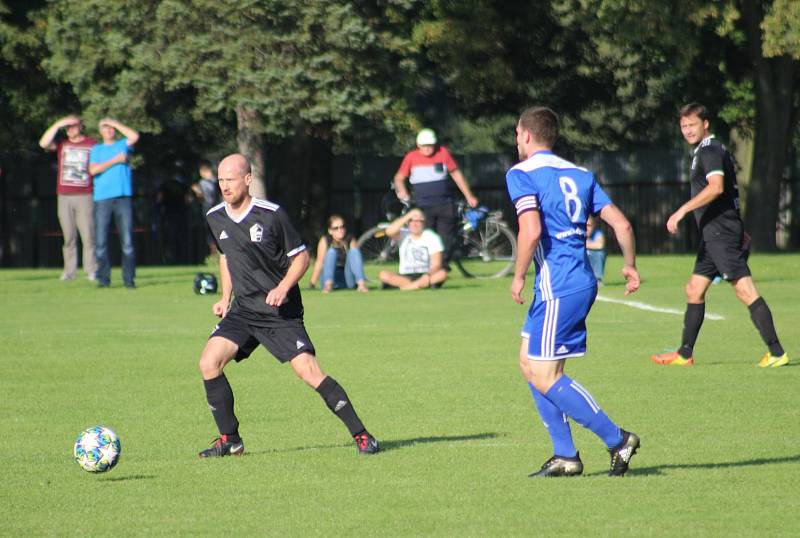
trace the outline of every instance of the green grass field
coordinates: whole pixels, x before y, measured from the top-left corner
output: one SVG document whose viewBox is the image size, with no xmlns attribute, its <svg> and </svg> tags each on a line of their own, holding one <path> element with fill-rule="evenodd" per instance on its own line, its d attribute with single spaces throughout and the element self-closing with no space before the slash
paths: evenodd
<svg viewBox="0 0 800 538">
<path fill-rule="evenodd" d="M 798 536 L 800 467 L 800 285 L 800 255 L 758 256 L 750 260 L 758 287 L 770 305 L 781 338 L 793 361 L 787 368 L 760 370 L 755 365 L 765 349 L 744 308 L 725 283 L 711 288 L 706 311 L 726 317 L 724 321 L 706 320 L 695 353 L 695 368 L 656 367 L 648 356 L 679 344 L 682 316 L 641 310 L 609 302 L 596 302 L 589 320 L 589 355 L 569 362 L 566 370 L 591 392 L 611 418 L 640 435 L 643 444 L 625 479 L 607 478 L 608 455 L 602 442 L 578 426 L 572 428 L 586 468 L 582 478 L 533 481 L 526 476 L 550 456 L 551 445 L 516 365 L 520 326 L 526 309 L 511 302 L 507 279 L 480 282 L 455 276 L 443 289 L 406 294 L 398 291 L 304 293 L 306 323 L 324 369 L 345 386 L 365 424 L 381 440 L 383 451 L 374 457 L 359 456 L 343 426 L 312 391 L 262 349 L 226 370 L 233 387 L 247 455 L 203 462 L 195 454 L 217 436 L 195 363 L 215 320 L 209 309 L 215 298 L 193 295 L 192 280 L 197 268 L 140 268 L 136 292 L 121 287 L 118 267 L 112 289 L 97 290 L 87 281 L 59 283 L 57 270 L 7 270 L 0 272 L 4 320 L 0 321 L 1 535 L 117 535 L 536 536 Z M 690 256 L 641 257 L 642 289 L 629 299 L 683 312 L 683 284 L 693 266 Z M 119 466 L 104 475 L 87 474 L 71 459 L 72 442 L 79 431 L 95 424 L 109 425 L 121 436 L 123 453 Z M 603 297 L 623 299 L 619 258 L 610 258 Z"/>
</svg>

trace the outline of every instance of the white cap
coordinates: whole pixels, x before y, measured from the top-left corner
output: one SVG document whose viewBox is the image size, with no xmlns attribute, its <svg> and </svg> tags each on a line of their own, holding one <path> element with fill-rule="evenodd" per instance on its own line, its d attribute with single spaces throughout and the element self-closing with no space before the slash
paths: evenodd
<svg viewBox="0 0 800 538">
<path fill-rule="evenodd" d="M 438 142 L 435 134 L 433 130 L 425 128 L 419 131 L 416 138 L 416 143 L 418 146 L 429 145 L 434 145 Z"/>
</svg>

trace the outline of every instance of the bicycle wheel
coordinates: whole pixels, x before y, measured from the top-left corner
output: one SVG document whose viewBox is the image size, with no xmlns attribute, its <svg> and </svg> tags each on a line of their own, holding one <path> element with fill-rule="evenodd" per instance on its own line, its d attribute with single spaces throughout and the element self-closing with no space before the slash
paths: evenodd
<svg viewBox="0 0 800 538">
<path fill-rule="evenodd" d="M 375 226 L 362 234 L 357 241 L 357 245 L 362 255 L 365 266 L 372 265 L 381 265 L 394 264 L 398 263 L 398 246 L 397 242 L 389 238 L 385 233 L 385 226 Z"/>
<path fill-rule="evenodd" d="M 478 224 L 477 228 L 468 231 L 462 230 L 458 236 L 461 242 L 460 251 L 454 261 L 463 274 L 468 277 L 481 278 L 498 278 L 506 275 L 513 269 L 516 256 L 516 239 L 512 231 L 504 224 L 492 219 L 485 219 Z"/>
</svg>

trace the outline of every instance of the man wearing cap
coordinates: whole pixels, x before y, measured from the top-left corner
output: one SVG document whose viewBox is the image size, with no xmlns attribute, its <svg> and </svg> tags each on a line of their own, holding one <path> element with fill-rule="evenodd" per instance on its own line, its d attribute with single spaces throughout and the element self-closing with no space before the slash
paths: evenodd
<svg viewBox="0 0 800 538">
<path fill-rule="evenodd" d="M 70 281 L 76 278 L 78 259 L 77 239 L 79 232 L 83 248 L 83 267 L 89 280 L 94 280 L 97 267 L 95 253 L 92 191 L 93 193 L 93 178 L 89 171 L 89 153 L 96 141 L 84 135 L 82 121 L 78 116 L 70 115 L 59 119 L 49 126 L 40 139 L 39 144 L 42 149 L 56 152 L 58 161 L 57 184 L 57 211 L 64 242 L 62 250 L 64 266 L 60 281 Z M 58 135 L 63 128 L 63 136 Z"/>
<path fill-rule="evenodd" d="M 437 144 L 437 137 L 432 129 L 422 129 L 418 134 L 416 140 L 417 148 L 406 154 L 394 178 L 395 189 L 399 199 L 406 203 L 411 199 L 404 180 L 408 179 L 414 190 L 416 206 L 423 210 L 428 220 L 428 227 L 436 231 L 445 243 L 445 252 L 444 267 L 448 269 L 448 263 L 452 253 L 452 245 L 456 230 L 457 220 L 450 177 L 464 196 L 468 205 L 475 208 L 478 204 L 478 199 L 473 195 L 467 182 L 447 148 Z"/>
</svg>

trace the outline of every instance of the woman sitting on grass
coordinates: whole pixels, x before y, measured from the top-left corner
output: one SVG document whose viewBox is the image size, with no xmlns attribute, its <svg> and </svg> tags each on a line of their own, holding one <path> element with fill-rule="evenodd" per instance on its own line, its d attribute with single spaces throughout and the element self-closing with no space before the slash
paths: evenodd
<svg viewBox="0 0 800 538">
<path fill-rule="evenodd" d="M 368 292 L 365 282 L 365 278 L 362 255 L 356 245 L 356 239 L 347 233 L 344 220 L 340 215 L 334 214 L 328 218 L 328 234 L 320 238 L 317 248 L 317 255 L 310 282 L 311 288 L 315 287 L 320 280 L 321 274 L 321 287 L 324 294 L 336 289 L 346 288 L 351 289 L 355 288 L 360 292 Z"/>
</svg>

